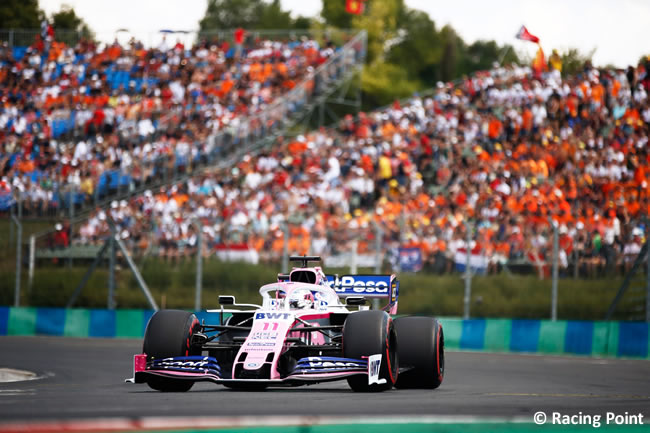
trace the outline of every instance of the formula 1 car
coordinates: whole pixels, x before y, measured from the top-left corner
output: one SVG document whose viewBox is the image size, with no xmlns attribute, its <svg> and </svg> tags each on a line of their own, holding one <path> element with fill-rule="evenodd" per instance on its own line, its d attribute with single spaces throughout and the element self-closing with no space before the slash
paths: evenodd
<svg viewBox="0 0 650 433">
<path fill-rule="evenodd" d="M 395 275 L 325 275 L 320 267 L 308 267 L 308 262 L 319 261 L 318 256 L 297 256 L 289 259 L 302 263 L 287 275 L 278 274 L 278 281 L 261 287 L 262 305 L 236 304 L 234 296 L 219 296 L 220 309 L 207 311 L 220 314 L 219 324 L 200 323 L 193 313 L 177 310 L 160 310 L 152 316 L 146 328 L 142 354 L 134 355 L 134 376 L 126 382 L 147 383 L 153 390 L 182 392 L 189 390 L 195 382 L 206 381 L 242 389 L 263 389 L 269 386 L 292 386 L 345 379 L 353 391 L 381 391 L 393 388 L 437 388 L 444 379 L 444 336 L 442 327 L 436 319 L 427 317 L 390 317 L 397 312 L 399 283 Z M 365 305 L 366 298 L 387 299 L 387 306 L 374 311 Z M 351 312 L 347 307 L 358 307 Z"/>
</svg>

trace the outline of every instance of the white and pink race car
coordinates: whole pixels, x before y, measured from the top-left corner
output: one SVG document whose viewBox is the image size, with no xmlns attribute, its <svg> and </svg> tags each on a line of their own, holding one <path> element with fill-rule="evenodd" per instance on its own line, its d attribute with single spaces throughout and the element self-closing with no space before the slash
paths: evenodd
<svg viewBox="0 0 650 433">
<path fill-rule="evenodd" d="M 321 260 L 315 256 L 297 256 L 290 259 L 301 263 L 287 275 L 278 274 L 278 282 L 261 286 L 262 305 L 236 304 L 234 296 L 219 296 L 220 309 L 207 311 L 220 313 L 219 324 L 200 323 L 193 313 L 177 310 L 161 310 L 152 316 L 146 328 L 142 354 L 134 355 L 134 377 L 126 382 L 146 383 L 155 390 L 183 392 L 189 390 L 195 382 L 208 381 L 234 388 L 261 389 L 271 386 L 294 386 L 346 379 L 353 391 L 381 391 L 393 388 L 436 388 L 442 383 L 444 372 L 444 337 L 442 327 L 436 319 L 428 317 L 404 316 L 393 319 L 397 311 L 399 283 L 395 275 L 348 275 L 340 277 L 325 274 L 320 267 L 308 267 L 308 263 Z M 379 298 L 388 301 L 382 309 L 372 310 L 365 304 L 367 298 Z"/>
</svg>

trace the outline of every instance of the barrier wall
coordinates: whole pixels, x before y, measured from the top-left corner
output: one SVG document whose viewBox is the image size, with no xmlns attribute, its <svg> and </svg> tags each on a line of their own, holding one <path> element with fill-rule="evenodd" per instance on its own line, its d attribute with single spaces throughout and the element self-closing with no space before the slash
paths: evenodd
<svg viewBox="0 0 650 433">
<path fill-rule="evenodd" d="M 493 352 L 528 353 L 563 355 L 572 355 L 643 358 L 650 359 L 649 349 L 650 343 L 649 323 L 641 322 L 567 321 L 500 319 L 464 319 L 442 318 L 442 322 L 445 335 L 445 347 L 451 350 L 471 350 Z M 44 335 L 82 337 L 125 338 L 142 338 L 147 323 L 152 314 L 153 310 L 122 310 L 13 307 L 0 307 L 0 335 Z M 219 313 L 198 312 L 199 320 L 205 319 L 207 323 L 218 323 Z"/>
<path fill-rule="evenodd" d="M 453 350 L 472 350 L 492 352 L 532 353 L 562 355 L 582 355 L 600 357 L 626 357 L 650 359 L 648 351 L 650 340 L 649 332 L 650 324 L 645 322 L 585 321 L 567 321 L 500 319 L 442 319 L 446 348 Z"/>
</svg>

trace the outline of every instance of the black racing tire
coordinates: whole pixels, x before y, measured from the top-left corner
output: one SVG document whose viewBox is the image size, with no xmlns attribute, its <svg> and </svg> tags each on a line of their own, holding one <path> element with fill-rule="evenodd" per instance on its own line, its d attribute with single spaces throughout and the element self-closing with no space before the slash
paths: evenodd
<svg viewBox="0 0 650 433">
<path fill-rule="evenodd" d="M 192 335 L 200 330 L 200 323 L 194 314 L 179 310 L 162 310 L 157 312 L 152 316 L 147 325 L 143 343 L 143 353 L 147 354 L 147 359 L 155 359 L 171 357 L 200 355 L 201 351 L 190 344 Z M 185 392 L 192 388 L 194 382 L 189 380 L 176 379 L 158 376 L 152 376 L 147 379 L 147 383 L 152 389 L 165 392 Z"/>
<path fill-rule="evenodd" d="M 379 374 L 379 379 L 385 379 L 386 383 L 382 385 L 376 384 L 368 385 L 368 377 L 364 375 L 352 376 L 347 379 L 349 385 L 354 392 L 372 392 L 388 390 L 392 387 L 397 379 L 399 368 L 397 337 L 391 317 L 386 312 L 378 310 L 367 310 L 349 314 L 343 326 L 343 337 L 342 341 L 344 358 L 361 359 L 371 355 L 382 354 L 381 364 Z"/>
<path fill-rule="evenodd" d="M 399 389 L 421 388 L 428 389 L 434 389 L 440 386 L 444 377 L 444 335 L 442 326 L 436 319 L 428 317 L 411 317 L 407 316 L 394 319 L 394 325 L 399 343 L 398 352 L 400 364 L 403 370 L 399 375 L 395 385 Z"/>
</svg>

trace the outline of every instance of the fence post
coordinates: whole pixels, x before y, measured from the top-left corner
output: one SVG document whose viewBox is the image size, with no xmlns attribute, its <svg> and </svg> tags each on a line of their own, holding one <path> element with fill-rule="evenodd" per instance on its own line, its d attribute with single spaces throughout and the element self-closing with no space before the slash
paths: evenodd
<svg viewBox="0 0 650 433">
<path fill-rule="evenodd" d="M 69 235 L 70 233 L 69 242 L 71 246 L 72 240 L 72 235 L 73 231 L 72 222 L 74 219 L 74 198 L 76 191 L 76 187 L 74 183 L 70 183 L 69 200 Z M 73 262 L 72 254 L 69 254 L 67 261 L 68 268 L 72 268 Z"/>
<path fill-rule="evenodd" d="M 350 273 L 353 274 L 357 274 L 357 254 L 358 244 L 358 240 L 356 237 L 352 240 L 351 244 L 351 248 L 350 253 L 351 254 L 350 261 Z"/>
<path fill-rule="evenodd" d="M 115 301 L 114 297 L 115 287 L 115 278 L 116 256 L 116 240 L 115 242 L 116 230 L 114 224 L 110 224 L 109 257 L 109 265 L 108 286 L 108 290 L 107 309 L 111 310 L 115 309 Z"/>
<path fill-rule="evenodd" d="M 646 311 L 645 310 L 646 316 L 645 315 L 646 322 L 650 322 L 650 253 L 646 251 L 646 303 L 645 307 Z M 646 221 L 646 231 L 648 226 Z M 646 233 L 646 239 L 648 239 L 647 236 L 648 236 Z"/>
<path fill-rule="evenodd" d="M 375 230 L 375 255 L 376 253 L 375 262 L 375 273 L 380 275 L 382 266 L 382 242 L 383 232 L 380 227 L 376 222 L 373 222 Z"/>
<path fill-rule="evenodd" d="M 70 183 L 69 197 L 68 209 L 69 213 L 69 219 L 72 221 L 74 217 L 74 197 L 76 189 L 74 183 Z"/>
<path fill-rule="evenodd" d="M 471 284 L 472 276 L 470 264 L 471 252 L 471 236 L 472 236 L 470 223 L 466 221 L 465 225 L 466 229 L 466 252 L 465 271 L 464 280 L 465 278 L 464 297 L 464 310 L 463 319 L 470 319 L 471 289 Z"/>
<path fill-rule="evenodd" d="M 31 290 L 33 286 L 33 281 L 35 265 L 35 235 L 31 235 L 29 242 L 29 257 L 28 280 L 28 290 L 32 291 Z"/>
<path fill-rule="evenodd" d="M 553 232 L 552 243 L 553 241 L 552 260 L 552 286 L 551 309 L 551 320 L 556 322 L 557 318 L 558 284 L 558 271 L 559 249 L 558 230 L 558 226 L 556 222 L 550 219 L 550 221 Z"/>
<path fill-rule="evenodd" d="M 21 275 L 22 245 L 22 225 L 19 219 L 14 215 L 12 215 L 13 222 L 16 224 L 17 228 L 16 260 L 16 274 L 15 283 L 14 306 L 17 307 L 20 305 Z"/>
<path fill-rule="evenodd" d="M 197 258 L 196 281 L 195 306 L 195 311 L 201 311 L 202 285 L 202 264 L 203 242 L 202 225 L 201 221 L 197 219 L 195 222 L 195 226 L 198 230 L 197 243 Z"/>
<path fill-rule="evenodd" d="M 383 232 L 377 222 L 373 221 L 373 223 L 375 230 L 375 255 L 376 253 L 375 262 L 375 274 L 380 274 L 381 272 L 383 258 L 382 255 L 382 244 Z M 376 310 L 380 309 L 380 303 L 378 298 L 372 298 L 372 309 Z"/>
<path fill-rule="evenodd" d="M 282 273 L 284 274 L 288 273 L 289 269 L 288 257 L 288 240 L 289 234 L 288 223 L 284 222 L 281 224 L 283 233 L 283 244 L 282 269 Z"/>
</svg>

